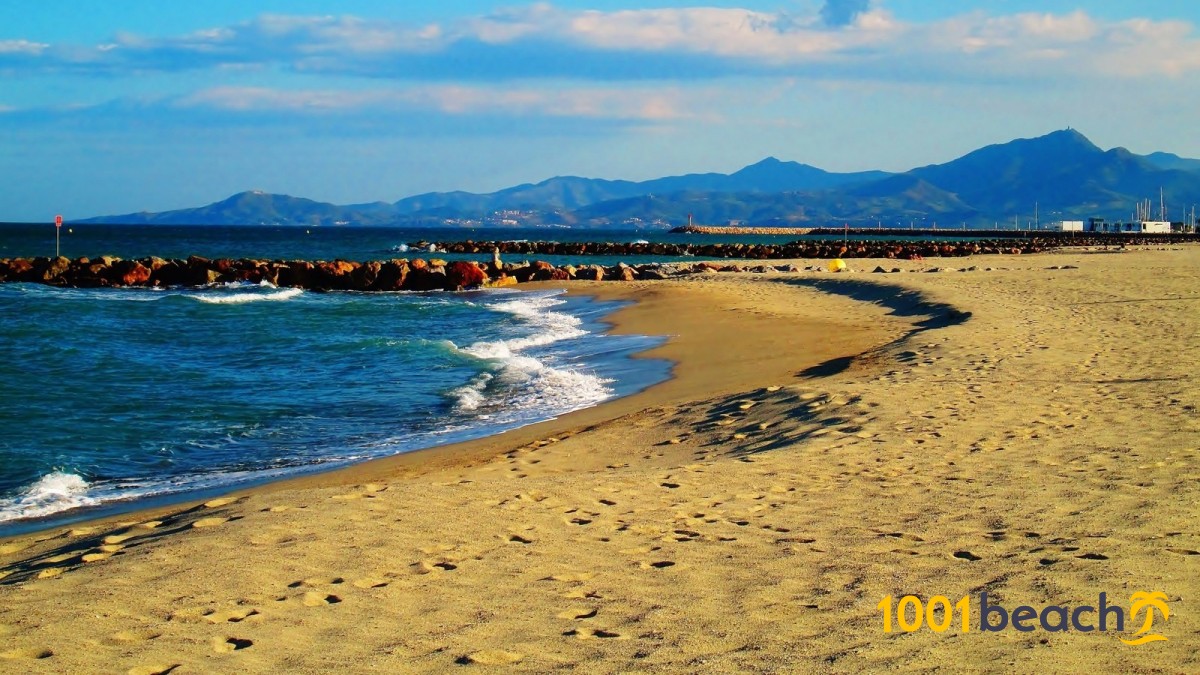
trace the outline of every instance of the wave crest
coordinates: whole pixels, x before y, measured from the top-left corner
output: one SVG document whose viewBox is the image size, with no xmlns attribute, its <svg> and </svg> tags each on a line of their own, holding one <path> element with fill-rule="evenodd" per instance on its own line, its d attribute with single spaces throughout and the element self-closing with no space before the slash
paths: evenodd
<svg viewBox="0 0 1200 675">
<path fill-rule="evenodd" d="M 264 301 L 286 301 L 302 295 L 304 291 L 299 288 L 289 288 L 266 293 L 247 292 L 233 293 L 206 293 L 190 294 L 185 296 L 201 302 L 211 304 L 241 304 Z"/>
<path fill-rule="evenodd" d="M 95 499 L 89 496 L 89 484 L 81 476 L 61 471 L 55 471 L 44 476 L 13 498 L 0 499 L 0 522 L 28 518 L 40 517 L 67 510 L 97 503 Z"/>
<path fill-rule="evenodd" d="M 534 357 L 525 351 L 586 335 L 579 317 L 549 309 L 566 302 L 552 295 L 525 295 L 521 297 L 487 305 L 490 309 L 512 314 L 534 330 L 531 335 L 503 340 L 477 342 L 457 350 L 471 356 L 493 362 L 493 370 L 480 374 L 471 382 L 451 392 L 457 413 L 491 412 L 497 414 L 517 414 L 534 409 L 560 414 L 599 403 L 612 395 L 611 380 L 584 371 L 552 365 L 553 356 Z"/>
</svg>

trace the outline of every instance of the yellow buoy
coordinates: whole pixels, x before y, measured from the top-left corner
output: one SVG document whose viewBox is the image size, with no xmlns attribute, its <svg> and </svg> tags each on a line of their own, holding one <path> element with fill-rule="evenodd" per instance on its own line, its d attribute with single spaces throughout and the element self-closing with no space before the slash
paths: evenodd
<svg viewBox="0 0 1200 675">
<path fill-rule="evenodd" d="M 844 261 L 840 259 L 834 259 L 830 261 L 828 268 L 830 272 L 838 272 L 846 270 L 846 265 Z"/>
</svg>

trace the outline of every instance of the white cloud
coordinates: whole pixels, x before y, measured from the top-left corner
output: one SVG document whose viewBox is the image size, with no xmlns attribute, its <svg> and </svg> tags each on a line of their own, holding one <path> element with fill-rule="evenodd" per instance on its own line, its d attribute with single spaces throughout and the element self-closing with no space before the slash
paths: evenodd
<svg viewBox="0 0 1200 675">
<path fill-rule="evenodd" d="M 1140 19 L 1105 21 L 1078 10 L 1067 14 L 1029 13 L 999 16 L 974 11 L 931 23 L 906 22 L 863 0 L 828 0 L 819 15 L 805 16 L 731 8 L 695 7 L 608 11 L 564 9 L 541 3 L 440 23 L 417 25 L 353 17 L 265 15 L 249 22 L 172 37 L 117 36 L 111 43 L 93 48 L 49 49 L 49 45 L 19 40 L 0 41 L 0 72 L 6 64 L 35 67 L 116 73 L 158 69 L 165 71 L 250 65 L 279 67 L 312 74 L 351 75 L 429 81 L 513 80 L 540 78 L 587 80 L 691 80 L 737 75 L 832 77 L 863 80 L 907 78 L 913 80 L 949 78 L 986 81 L 990 78 L 1115 77 L 1179 76 L 1200 70 L 1200 40 L 1187 22 Z"/>
<path fill-rule="evenodd" d="M 51 46 L 49 44 L 32 42 L 27 40 L 0 40 L 0 55 L 11 54 L 22 54 L 39 55 Z"/>
</svg>

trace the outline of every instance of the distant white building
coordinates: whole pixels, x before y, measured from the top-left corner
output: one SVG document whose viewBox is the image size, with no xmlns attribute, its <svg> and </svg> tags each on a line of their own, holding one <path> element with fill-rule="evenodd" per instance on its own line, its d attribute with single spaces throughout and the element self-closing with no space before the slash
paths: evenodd
<svg viewBox="0 0 1200 675">
<path fill-rule="evenodd" d="M 1084 229 L 1084 221 L 1070 221 L 1064 220 L 1058 222 L 1055 227 L 1058 231 L 1067 232 L 1082 232 Z"/>
<path fill-rule="evenodd" d="M 1093 218 L 1088 221 L 1086 231 L 1093 232 L 1137 234 L 1168 234 L 1172 232 L 1172 224 L 1168 221 L 1137 220 L 1130 222 L 1108 222 L 1098 218 Z"/>
<path fill-rule="evenodd" d="M 1134 226 L 1140 226 L 1141 230 L 1131 230 L 1135 232 L 1159 234 L 1171 233 L 1172 229 L 1170 221 L 1140 221 L 1132 224 Z"/>
</svg>

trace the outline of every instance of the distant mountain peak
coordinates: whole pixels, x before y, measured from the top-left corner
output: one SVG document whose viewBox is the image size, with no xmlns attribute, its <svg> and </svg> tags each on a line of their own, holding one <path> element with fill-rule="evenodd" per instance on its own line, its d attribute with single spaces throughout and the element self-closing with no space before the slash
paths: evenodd
<svg viewBox="0 0 1200 675">
<path fill-rule="evenodd" d="M 649 227 L 684 221 L 690 213 L 703 222 L 808 223 L 863 220 L 881 222 L 936 218 L 948 222 L 994 222 L 1018 217 L 1036 208 L 1059 217 L 1116 216 L 1127 214 L 1130 203 L 1164 191 L 1168 203 L 1181 203 L 1200 191 L 1200 161 L 1162 152 L 1143 157 L 1120 147 L 1104 152 L 1078 130 L 1065 128 L 1032 138 L 1022 138 L 980 148 L 947 163 L 917 168 L 901 174 L 872 171 L 834 173 L 803 163 L 768 156 L 733 173 L 686 174 L 638 182 L 557 176 L 535 184 L 527 183 L 485 194 L 450 192 L 415 195 L 393 203 L 379 202 L 343 206 L 251 189 L 206 206 L 161 213 L 138 213 L 76 221 L 171 224 L 366 225 L 413 223 L 437 226 L 524 223 L 593 227 L 633 224 Z"/>
<path fill-rule="evenodd" d="M 1041 137 L 1041 140 L 1053 140 L 1063 142 L 1069 142 L 1090 147 L 1099 149 L 1094 143 L 1078 130 L 1069 127 L 1065 129 L 1052 132 Z"/>
</svg>

